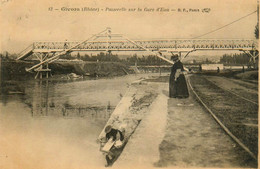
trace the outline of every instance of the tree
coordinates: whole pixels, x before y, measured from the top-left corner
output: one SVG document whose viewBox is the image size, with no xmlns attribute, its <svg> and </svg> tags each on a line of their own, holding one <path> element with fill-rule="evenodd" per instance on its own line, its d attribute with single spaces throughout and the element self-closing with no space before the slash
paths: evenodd
<svg viewBox="0 0 260 169">
<path fill-rule="evenodd" d="M 207 57 L 205 63 L 209 63 L 209 61 Z"/>
<path fill-rule="evenodd" d="M 10 53 L 6 52 L 6 58 L 9 59 L 9 54 Z"/>
<path fill-rule="evenodd" d="M 220 63 L 229 64 L 234 64 L 232 63 L 239 64 L 247 64 L 249 62 L 249 58 L 246 54 L 242 53 L 238 54 L 224 54 L 220 59 Z"/>
<path fill-rule="evenodd" d="M 83 56 L 81 56 L 81 59 L 84 61 L 90 61 L 90 56 L 86 54 Z"/>
<path fill-rule="evenodd" d="M 77 54 L 77 59 L 80 59 L 81 58 L 79 52 Z"/>
<path fill-rule="evenodd" d="M 255 27 L 255 33 L 254 31 L 256 39 L 259 39 L 259 24 L 257 22 L 257 25 Z"/>
</svg>

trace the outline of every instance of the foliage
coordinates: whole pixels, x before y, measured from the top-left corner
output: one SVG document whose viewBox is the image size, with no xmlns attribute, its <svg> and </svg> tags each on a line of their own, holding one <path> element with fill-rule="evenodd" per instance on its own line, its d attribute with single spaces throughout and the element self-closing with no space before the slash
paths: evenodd
<svg viewBox="0 0 260 169">
<path fill-rule="evenodd" d="M 256 39 L 259 39 L 259 25 L 258 23 L 255 27 L 255 33 L 254 31 Z"/>
<path fill-rule="evenodd" d="M 92 61 L 111 62 L 123 62 L 130 65 L 136 65 L 134 64 L 143 65 L 153 65 L 168 64 L 167 62 L 162 60 L 154 55 L 150 55 L 146 56 L 142 55 L 142 57 L 138 57 L 137 54 L 135 54 L 129 57 L 125 60 L 124 59 L 120 59 L 117 54 L 115 55 L 111 53 L 107 53 L 101 52 L 99 54 L 95 55 L 91 55 L 85 54 L 83 55 L 79 53 L 77 53 L 76 57 L 73 57 L 70 53 L 63 56 L 61 57 L 64 59 L 68 59 L 68 60 L 77 58 L 77 59 L 85 61 Z"/>
<path fill-rule="evenodd" d="M 154 55 L 150 55 L 146 56 L 142 55 L 142 57 L 138 57 L 135 53 L 132 57 L 128 57 L 126 61 L 131 65 L 137 64 L 140 65 L 156 65 L 165 64 L 169 64 L 169 63 L 161 59 Z"/>
<path fill-rule="evenodd" d="M 231 55 L 229 54 L 225 54 L 221 57 L 223 58 L 220 58 L 220 63 L 231 64 L 248 64 L 249 62 L 249 56 L 243 53 L 239 53 L 241 54 L 235 54 Z"/>
<path fill-rule="evenodd" d="M 15 54 L 11 54 L 7 52 L 3 52 L 5 53 L 1 53 L 0 56 L 2 58 L 14 60 L 15 59 L 19 56 L 18 55 L 14 53 Z"/>
<path fill-rule="evenodd" d="M 100 52 L 99 54 L 90 56 L 87 54 L 81 56 L 80 57 L 78 53 L 77 59 L 78 58 L 79 58 L 84 61 L 110 61 L 117 62 L 121 60 L 118 57 L 118 55 L 114 55 L 110 53 L 108 53 Z"/>
</svg>

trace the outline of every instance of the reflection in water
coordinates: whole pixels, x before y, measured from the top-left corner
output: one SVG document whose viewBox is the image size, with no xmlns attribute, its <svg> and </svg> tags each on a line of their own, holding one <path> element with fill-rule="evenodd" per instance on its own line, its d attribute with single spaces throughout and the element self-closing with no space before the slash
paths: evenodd
<svg viewBox="0 0 260 169">
<path fill-rule="evenodd" d="M 94 119 L 106 119 L 106 120 L 110 117 L 112 110 L 113 109 L 109 109 L 106 107 L 85 107 L 87 108 L 79 107 L 64 107 L 62 110 L 62 114 L 63 116 L 72 117 L 78 116 L 79 117 L 86 117 Z"/>
<path fill-rule="evenodd" d="M 63 103 L 57 103 L 57 101 L 63 100 L 60 98 L 59 100 L 55 100 L 52 96 L 55 92 L 55 88 L 51 83 L 50 85 L 48 80 L 44 80 L 46 81 L 36 81 L 34 85 L 34 89 L 33 93 L 31 111 L 31 115 L 34 117 L 47 116 L 68 117 L 80 117 L 94 119 L 101 119 L 105 120 L 109 119 L 110 116 L 114 108 L 110 106 L 110 103 L 106 106 L 92 106 L 82 107 L 84 106 L 70 105 L 67 100 Z"/>
<path fill-rule="evenodd" d="M 26 80 L 22 81 L 9 80 L 1 81 L 1 93 L 0 102 L 6 106 L 13 101 L 17 101 L 26 105 L 31 109 L 28 113 L 33 117 L 44 117 L 48 116 L 53 117 L 77 117 L 91 119 L 99 119 L 105 122 L 113 111 L 115 105 L 117 105 L 121 98 L 128 88 L 129 84 L 133 81 L 141 78 L 145 75 L 136 76 L 138 75 L 131 75 L 127 76 L 114 78 L 93 80 L 89 79 L 87 80 L 75 81 L 59 79 Z"/>
<path fill-rule="evenodd" d="M 19 100 L 24 100 L 25 88 L 25 87 L 18 82 L 14 81 L 1 81 L 0 89 L 1 87 L 0 96 L 0 102 L 4 104 L 5 105 L 10 101 L 18 99 Z"/>
<path fill-rule="evenodd" d="M 99 144 L 96 144 L 96 139 L 102 130 L 114 107 L 120 101 L 121 97 L 128 89 L 127 84 L 135 80 L 139 79 L 141 75 L 129 75 L 129 76 L 107 79 L 76 81 L 66 81 L 57 79 L 53 80 L 27 80 L 21 81 L 5 82 L 4 90 L 1 87 L 0 108 L 0 129 L 1 137 L 0 141 L 1 149 L 1 155 L 8 155 L 8 158 L 0 158 L 0 166 L 6 169 L 5 164 L 13 168 L 36 168 L 67 168 L 87 168 L 96 168 L 103 167 L 105 163 L 105 159 L 99 151 Z M 1 160 L 6 160 L 4 165 Z M 14 83 L 14 85 L 9 84 Z"/>
</svg>

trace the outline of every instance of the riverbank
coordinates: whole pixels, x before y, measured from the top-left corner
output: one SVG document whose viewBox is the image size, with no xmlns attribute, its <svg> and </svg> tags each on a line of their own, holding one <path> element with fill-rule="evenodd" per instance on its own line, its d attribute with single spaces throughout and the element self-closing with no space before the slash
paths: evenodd
<svg viewBox="0 0 260 169">
<path fill-rule="evenodd" d="M 154 167 L 154 163 L 160 159 L 160 153 L 158 148 L 163 139 L 166 131 L 167 119 L 167 103 L 168 97 L 163 89 L 168 85 L 166 84 L 161 84 L 157 87 L 158 93 L 158 97 L 153 101 L 151 105 L 147 110 L 138 127 L 135 131 L 131 138 L 128 142 L 123 152 L 118 160 L 113 167 L 120 168 L 140 168 L 147 167 L 149 168 Z M 150 83 L 149 85 L 154 85 Z"/>
<path fill-rule="evenodd" d="M 116 168 L 134 168 L 169 167 L 240 167 L 257 167 L 257 162 L 252 159 L 249 154 L 236 144 L 222 129 L 211 116 L 197 101 L 191 90 L 190 91 L 190 97 L 186 99 L 182 99 L 168 98 L 168 76 L 163 76 L 163 77 L 148 79 L 141 81 L 135 92 L 139 90 L 146 90 L 151 86 L 157 90 L 158 96 L 154 98 L 150 106 L 145 109 L 137 128 L 135 128 L 122 153 L 113 166 Z M 119 122 L 125 115 L 123 113 L 118 112 Z M 143 88 L 143 84 L 147 85 L 145 89 Z M 127 105 L 131 108 L 131 104 Z"/>
<path fill-rule="evenodd" d="M 146 82 L 141 81 L 144 79 L 142 79 L 136 81 L 132 83 L 130 87 L 124 96 L 118 104 L 115 109 L 108 121 L 106 125 L 111 125 L 115 128 L 122 130 L 125 130 L 125 137 L 127 141 L 130 137 L 135 131 L 139 124 L 147 113 L 149 108 L 154 101 L 158 96 L 158 85 L 151 85 Z M 100 141 L 104 136 L 105 138 L 105 135 L 104 128 L 99 137 Z"/>
<path fill-rule="evenodd" d="M 137 75 L 131 75 L 109 78 L 104 78 L 92 80 L 70 81 L 49 81 L 45 80 L 19 81 L 18 86 L 24 90 L 24 94 L 3 94 L 0 100 L 0 130 L 1 136 L 0 141 L 0 145 L 4 145 L 0 149 L 0 168 L 12 169 L 21 168 L 36 168 L 40 169 L 53 168 L 73 169 L 76 168 L 103 168 L 105 161 L 103 155 L 99 151 L 99 146 L 96 142 L 96 139 L 102 130 L 109 118 L 110 114 L 107 110 L 109 106 L 111 112 L 129 88 L 132 82 L 138 80 L 143 79 L 149 76 L 148 74 L 139 74 Z"/>
<path fill-rule="evenodd" d="M 127 74 L 134 73 L 129 68 L 129 67 L 122 63 L 118 62 L 98 62 L 76 61 L 66 61 L 62 60 L 64 61 L 57 61 L 49 64 L 49 69 L 51 69 L 51 76 L 58 77 L 58 78 L 63 76 L 60 75 L 67 75 L 71 73 L 73 73 L 79 76 L 94 77 L 109 77 L 122 76 Z M 6 59 L 2 59 L 1 62 L 1 79 L 2 81 L 9 80 L 25 80 L 32 79 L 35 77 L 36 73 L 31 73 L 26 71 L 25 69 L 31 67 L 37 63 L 39 62 L 35 61 L 19 61 Z M 42 76 L 45 77 L 45 75 Z"/>
</svg>

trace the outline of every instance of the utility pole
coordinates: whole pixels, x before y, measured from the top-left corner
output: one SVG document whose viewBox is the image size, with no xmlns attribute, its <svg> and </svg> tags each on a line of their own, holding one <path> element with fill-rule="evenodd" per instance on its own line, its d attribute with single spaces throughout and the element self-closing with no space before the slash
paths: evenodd
<svg viewBox="0 0 260 169">
<path fill-rule="evenodd" d="M 257 0 L 257 24 L 259 28 L 259 0 Z"/>
<path fill-rule="evenodd" d="M 258 36 L 259 36 L 259 0 L 257 0 L 257 23 L 256 27 L 258 28 Z M 260 37 L 256 37 L 258 39 Z"/>
<path fill-rule="evenodd" d="M 256 39 L 259 39 L 259 0 L 257 0 L 257 24 L 255 30 L 255 35 Z M 258 32 L 257 33 L 257 31 L 258 31 Z"/>
</svg>

